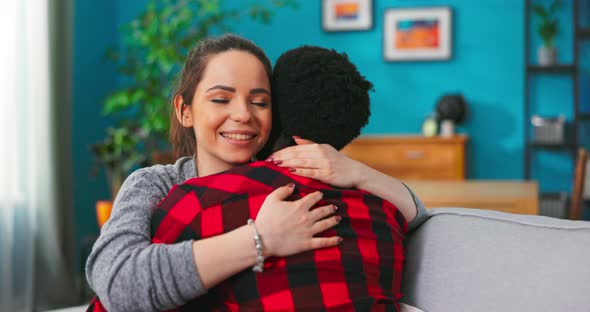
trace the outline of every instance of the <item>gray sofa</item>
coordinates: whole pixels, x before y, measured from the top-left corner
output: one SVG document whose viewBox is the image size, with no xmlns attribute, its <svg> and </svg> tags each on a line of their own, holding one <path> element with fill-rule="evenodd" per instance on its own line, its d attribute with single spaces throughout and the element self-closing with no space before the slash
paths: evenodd
<svg viewBox="0 0 590 312">
<path fill-rule="evenodd" d="M 438 208 L 429 210 L 429 219 L 407 238 L 407 253 L 402 286 L 403 302 L 428 312 L 531 311 L 590 311 L 590 222 L 565 220 L 539 216 L 518 215 L 485 210 L 458 208 Z"/>
</svg>

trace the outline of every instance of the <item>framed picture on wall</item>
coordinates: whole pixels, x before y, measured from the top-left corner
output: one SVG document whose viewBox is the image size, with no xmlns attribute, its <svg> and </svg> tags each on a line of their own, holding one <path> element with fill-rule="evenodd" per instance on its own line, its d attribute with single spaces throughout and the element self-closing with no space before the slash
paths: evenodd
<svg viewBox="0 0 590 312">
<path fill-rule="evenodd" d="M 384 60 L 389 61 L 411 61 L 434 60 L 447 60 L 451 58 L 452 40 L 452 32 L 451 25 L 452 13 L 450 7 L 425 7 L 421 8 L 403 8 L 387 9 L 384 14 L 383 47 Z"/>
<path fill-rule="evenodd" d="M 322 0 L 322 26 L 324 31 L 332 32 L 343 31 L 359 31 L 372 29 L 373 23 L 373 0 Z"/>
</svg>

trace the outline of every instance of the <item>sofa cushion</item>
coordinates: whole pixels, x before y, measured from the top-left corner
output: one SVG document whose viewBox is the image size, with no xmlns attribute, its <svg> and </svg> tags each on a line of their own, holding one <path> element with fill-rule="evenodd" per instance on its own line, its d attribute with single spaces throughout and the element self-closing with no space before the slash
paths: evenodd
<svg viewBox="0 0 590 312">
<path fill-rule="evenodd" d="M 590 311 L 590 222 L 564 220 L 540 216 L 518 215 L 487 210 L 456 208 L 429 209 L 429 219 L 407 238 L 407 253 L 402 286 L 402 301 L 428 312 L 452 311 Z"/>
</svg>

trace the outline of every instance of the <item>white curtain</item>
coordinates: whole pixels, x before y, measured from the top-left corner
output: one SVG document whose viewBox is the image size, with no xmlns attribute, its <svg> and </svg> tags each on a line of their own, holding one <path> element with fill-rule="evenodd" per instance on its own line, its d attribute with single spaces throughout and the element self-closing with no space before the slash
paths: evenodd
<svg viewBox="0 0 590 312">
<path fill-rule="evenodd" d="M 33 311 L 66 304 L 76 292 L 72 288 L 71 261 L 63 245 L 68 239 L 63 237 L 61 227 L 63 215 L 60 205 L 58 173 L 60 153 L 55 152 L 59 127 L 55 124 L 56 94 L 56 83 L 52 73 L 52 60 L 54 56 L 50 40 L 52 19 L 49 0 L 1 0 L 0 5 L 0 67 L 2 71 L 0 86 L 0 311 Z"/>
</svg>

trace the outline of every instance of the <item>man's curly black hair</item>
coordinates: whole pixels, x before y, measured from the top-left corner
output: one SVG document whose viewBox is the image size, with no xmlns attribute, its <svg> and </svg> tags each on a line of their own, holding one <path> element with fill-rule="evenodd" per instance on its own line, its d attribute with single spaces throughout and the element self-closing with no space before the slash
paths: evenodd
<svg viewBox="0 0 590 312">
<path fill-rule="evenodd" d="M 373 87 L 372 83 L 366 80 L 358 71 L 355 65 L 351 63 L 345 53 L 339 53 L 334 50 L 313 46 L 304 46 L 287 51 L 282 54 L 277 61 L 274 68 L 271 85 L 272 91 L 273 126 L 267 150 L 275 151 L 293 144 L 292 136 L 297 136 L 319 143 L 329 144 L 339 150 L 349 143 L 360 134 L 361 128 L 367 124 L 370 113 L 370 105 L 369 92 Z"/>
</svg>

